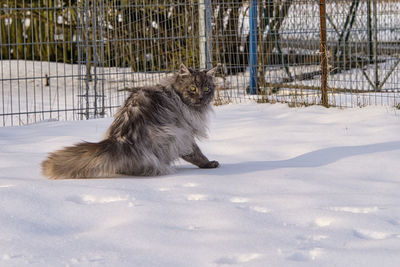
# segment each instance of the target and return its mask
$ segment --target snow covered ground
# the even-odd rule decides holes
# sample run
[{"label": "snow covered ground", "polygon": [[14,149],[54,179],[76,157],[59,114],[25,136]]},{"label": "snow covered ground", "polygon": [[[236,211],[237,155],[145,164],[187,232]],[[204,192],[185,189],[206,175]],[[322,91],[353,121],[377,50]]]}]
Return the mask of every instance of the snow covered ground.
[{"label": "snow covered ground", "polygon": [[267,266],[400,266],[400,177],[398,169],[400,156],[400,119],[398,110],[382,107],[368,107],[361,109],[326,109],[319,106],[292,109],[282,104],[233,104],[216,107],[210,126],[210,138],[199,144],[209,157],[220,161],[221,168],[209,170],[198,169],[184,162],[178,162],[176,174],[161,177],[50,181],[41,176],[39,164],[49,152],[81,140],[95,141],[101,138],[112,119],[68,122],[50,122],[20,127],[0,127],[0,266]]}]

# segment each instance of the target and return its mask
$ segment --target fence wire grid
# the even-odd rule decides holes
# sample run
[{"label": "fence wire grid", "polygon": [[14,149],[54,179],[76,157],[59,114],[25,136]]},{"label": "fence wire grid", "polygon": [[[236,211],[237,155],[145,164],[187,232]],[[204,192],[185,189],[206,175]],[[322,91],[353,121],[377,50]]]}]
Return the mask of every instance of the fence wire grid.
[{"label": "fence wire grid", "polygon": [[222,66],[216,78],[218,88],[215,104],[253,100],[260,102],[285,102],[293,106],[319,104],[328,106],[347,107],[374,105],[386,105],[400,108],[400,2],[393,0],[215,0],[178,1],[170,0],[17,0],[0,0],[0,126],[22,125],[51,120],[73,120],[112,116],[128,95],[122,89],[155,83],[178,68],[181,62],[194,69],[209,68],[218,64]]}]

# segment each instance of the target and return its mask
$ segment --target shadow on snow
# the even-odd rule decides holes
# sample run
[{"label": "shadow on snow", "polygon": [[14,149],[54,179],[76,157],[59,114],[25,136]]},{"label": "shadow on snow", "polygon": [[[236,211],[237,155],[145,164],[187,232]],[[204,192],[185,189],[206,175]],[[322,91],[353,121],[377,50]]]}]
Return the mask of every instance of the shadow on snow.
[{"label": "shadow on snow", "polygon": [[[221,166],[216,169],[208,169],[197,173],[201,174],[220,175],[240,174],[258,171],[265,171],[283,168],[308,168],[324,166],[346,158],[359,155],[375,153],[392,151],[400,149],[400,142],[386,142],[382,143],[356,146],[345,146],[326,148],[306,153],[287,160],[269,161],[246,161],[238,163],[226,163],[220,162]],[[178,168],[178,173],[183,173],[190,170],[193,171],[193,168]]]}]

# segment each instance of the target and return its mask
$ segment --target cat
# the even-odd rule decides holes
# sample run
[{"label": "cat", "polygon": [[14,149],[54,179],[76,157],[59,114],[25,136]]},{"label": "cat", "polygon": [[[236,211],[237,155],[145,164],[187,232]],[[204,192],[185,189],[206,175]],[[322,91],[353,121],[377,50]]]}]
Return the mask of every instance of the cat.
[{"label": "cat", "polygon": [[111,125],[108,129],[104,139],[97,143],[83,142],[51,153],[46,160],[42,162],[42,173],[50,179],[116,177],[121,175],[138,176],[150,176],[170,174],[173,170],[172,163],[180,158],[201,168],[215,168],[219,166],[218,161],[209,161],[196,144],[196,140],[207,137],[207,115],[212,109],[212,102],[215,90],[213,77],[219,66],[209,70],[200,71],[189,69],[182,63],[178,72],[154,86],[130,88],[131,94],[117,112]]}]

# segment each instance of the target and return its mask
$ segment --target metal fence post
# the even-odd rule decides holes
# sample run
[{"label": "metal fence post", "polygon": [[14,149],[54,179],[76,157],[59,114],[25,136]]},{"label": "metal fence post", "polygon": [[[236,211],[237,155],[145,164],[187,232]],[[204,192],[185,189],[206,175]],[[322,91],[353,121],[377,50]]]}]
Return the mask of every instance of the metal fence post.
[{"label": "metal fence post", "polygon": [[198,6],[199,12],[199,56],[200,68],[203,69],[207,68],[208,69],[212,68],[212,14],[211,10],[212,8],[211,4],[211,0],[199,0]]},{"label": "metal fence post", "polygon": [[250,11],[249,22],[250,26],[249,51],[249,61],[250,73],[249,88],[249,92],[252,96],[253,95],[257,94],[257,64],[258,66],[257,59],[257,4],[257,0],[252,0],[250,4]]},{"label": "metal fence post", "polygon": [[374,79],[375,91],[380,91],[379,71],[378,64],[377,52],[378,46],[378,32],[377,13],[377,1],[375,0],[373,0],[373,48],[374,68]]},{"label": "metal fence post", "polygon": [[89,0],[86,0],[84,4],[84,11],[83,18],[84,32],[85,52],[86,50],[85,57],[86,72],[85,85],[85,90],[86,88],[85,95],[86,102],[85,113],[86,119],[90,118],[89,114],[90,112],[89,94],[90,90],[91,72],[91,66],[89,62],[90,60],[90,56],[89,35],[89,12]]},{"label": "metal fence post", "polygon": [[206,67],[206,40],[205,11],[205,5],[204,0],[199,0],[198,4],[199,16],[199,59],[200,69],[205,69]]},{"label": "metal fence post", "polygon": [[371,0],[367,0],[367,23],[368,41],[368,48],[369,64],[372,64],[374,59],[373,56],[373,51],[372,32],[372,27],[371,8]]},{"label": "metal fence post", "polygon": [[212,67],[212,55],[213,51],[212,44],[212,9],[211,0],[205,0],[205,23],[206,43],[206,65],[207,69],[211,69]]},{"label": "metal fence post", "polygon": [[327,40],[326,35],[326,17],[325,0],[320,0],[320,7],[319,5],[320,11],[320,48],[321,70],[321,101],[323,106],[328,107],[329,107],[327,89],[328,70],[327,57],[326,44]]}]

